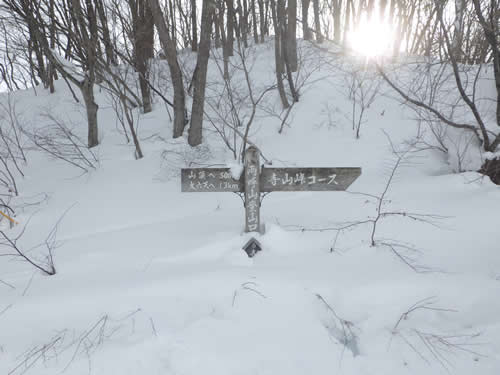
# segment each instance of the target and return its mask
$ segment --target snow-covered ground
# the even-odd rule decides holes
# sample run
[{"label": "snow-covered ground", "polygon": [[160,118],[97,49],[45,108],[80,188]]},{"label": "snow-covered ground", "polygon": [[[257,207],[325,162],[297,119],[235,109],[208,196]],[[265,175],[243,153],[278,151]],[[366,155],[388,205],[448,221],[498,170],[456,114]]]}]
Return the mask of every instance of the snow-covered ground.
[{"label": "snow-covered ground", "polygon": [[[230,193],[180,193],[180,168],[208,156],[207,164],[235,164],[216,132],[207,121],[204,147],[191,151],[184,139],[172,141],[170,119],[161,101],[156,102],[154,112],[140,116],[139,135],[145,158],[135,161],[132,144],[126,144],[107,94],[98,91],[100,139],[98,168],[82,175],[77,169],[31,149],[24,177],[18,179],[20,195],[13,203],[24,208],[15,219],[21,224],[11,230],[3,220],[3,230],[12,236],[26,226],[20,243],[25,250],[43,242],[59,219],[54,257],[57,275],[45,276],[26,263],[11,257],[0,257],[0,374],[144,374],[181,375],[210,374],[225,375],[306,374],[389,375],[438,373],[496,375],[500,373],[500,188],[475,172],[453,173],[452,161],[436,151],[410,152],[392,179],[382,210],[408,215],[387,215],[379,220],[375,237],[377,246],[371,246],[371,224],[353,226],[340,232],[332,229],[377,216],[377,196],[382,195],[396,160],[386,134],[398,150],[407,150],[417,131],[413,113],[399,104],[385,85],[366,113],[359,140],[355,138],[349,118],[352,108],[345,77],[330,64],[320,62],[317,52],[303,47],[304,57],[309,59],[303,70],[310,75],[281,135],[279,118],[259,113],[249,135],[274,166],[362,166],[362,174],[346,192],[272,193],[262,201],[262,215],[267,232],[258,238],[265,249],[250,259],[241,248],[250,236],[244,233],[244,212],[240,198]],[[56,94],[51,95],[40,88],[11,95],[24,126],[39,128],[47,123],[46,113],[72,123],[85,138],[85,122],[83,106],[75,103],[65,84],[58,81]],[[273,80],[273,45],[268,43],[253,50],[252,80],[257,90]],[[216,98],[217,69],[211,64],[209,94]],[[276,108],[278,98],[274,93],[264,100],[270,108]],[[29,253],[39,259],[46,252],[42,246]],[[192,55],[185,55],[186,66],[194,66]],[[425,272],[415,272],[405,261]]]}]

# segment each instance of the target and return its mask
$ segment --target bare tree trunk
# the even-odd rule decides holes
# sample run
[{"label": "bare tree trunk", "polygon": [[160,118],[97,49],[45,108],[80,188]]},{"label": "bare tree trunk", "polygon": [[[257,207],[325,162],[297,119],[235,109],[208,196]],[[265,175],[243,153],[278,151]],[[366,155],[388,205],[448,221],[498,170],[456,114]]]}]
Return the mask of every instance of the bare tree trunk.
[{"label": "bare tree trunk", "polygon": [[93,89],[94,84],[88,76],[86,78],[81,88],[82,95],[85,103],[88,123],[88,147],[90,148],[94,147],[98,145],[98,123],[97,118],[98,106],[95,102],[94,94]]},{"label": "bare tree trunk", "polygon": [[394,23],[394,19],[396,6],[399,1],[400,0],[391,0],[390,5],[388,20],[390,25],[393,25]]},{"label": "bare tree trunk", "polygon": [[284,30],[282,33],[282,37],[281,39],[285,41],[281,44],[283,52],[282,54],[286,71],[287,79],[292,97],[294,102],[298,102],[299,100],[299,95],[295,87],[295,85],[293,79],[292,71],[289,60],[289,56],[286,43],[286,32]]},{"label": "bare tree trunk", "polygon": [[225,4],[222,0],[217,4],[219,5],[218,9],[219,9],[216,21],[214,26],[219,28],[222,41],[223,51],[223,76],[225,80],[229,80],[229,62],[228,45],[227,36],[224,27]]},{"label": "bare tree trunk", "polygon": [[244,47],[247,48],[248,46],[247,37],[248,39],[248,29],[249,31],[248,22],[248,4],[247,0],[241,0],[243,4],[243,8],[240,14],[240,21],[241,33]]},{"label": "bare tree trunk", "polygon": [[212,0],[203,0],[201,24],[200,41],[194,81],[194,88],[192,109],[191,122],[189,130],[188,143],[193,147],[202,143],[202,128],[204,112],[205,93],[206,83],[207,69],[210,50],[210,39],[215,5]]},{"label": "bare tree trunk", "polygon": [[227,50],[228,56],[233,56],[234,52],[234,37],[235,19],[234,0],[225,0],[227,8],[227,33],[226,37],[227,39]]},{"label": "bare tree trunk", "polygon": [[352,17],[353,25],[353,30],[357,30],[361,20],[362,13],[363,7],[365,0],[362,0],[358,2],[358,8],[355,7],[355,2],[353,1],[351,2],[352,10],[351,9],[352,13],[353,19]]},{"label": "bare tree trunk", "polygon": [[389,0],[381,0],[380,2],[379,15],[379,19],[382,24],[385,20],[385,13],[387,5],[387,1]]},{"label": "bare tree trunk", "polygon": [[296,26],[297,14],[297,0],[288,0],[288,6],[287,10],[288,20],[286,30],[286,37],[285,41],[286,45],[286,58],[290,68],[292,72],[296,72],[298,67],[297,56]]},{"label": "bare tree trunk", "polygon": [[190,0],[191,2],[191,16],[192,36],[192,51],[195,52],[198,50],[198,38],[197,33],[198,35],[197,26],[197,15],[196,0]]},{"label": "bare tree trunk", "polygon": [[304,40],[311,40],[312,38],[312,33],[310,29],[308,24],[309,10],[310,0],[302,0],[302,24],[303,36]]},{"label": "bare tree trunk", "polygon": [[265,35],[268,36],[270,35],[269,24],[270,23],[269,18],[269,12],[270,2],[269,0],[265,0],[265,13],[264,11],[265,19],[264,23],[265,27]]},{"label": "bare tree trunk", "polygon": [[254,43],[257,44],[259,43],[258,29],[257,27],[256,8],[256,0],[251,0],[251,8],[252,18],[252,22],[254,33]]},{"label": "bare tree trunk", "polygon": [[134,124],[133,114],[125,95],[120,94],[120,99],[122,108],[126,118],[131,133],[135,148],[136,152],[136,159],[140,159],[143,158],[143,154]]},{"label": "bare tree trunk", "polygon": [[[374,13],[374,0],[368,0],[367,8],[366,9],[367,17],[368,21],[370,21]],[[361,8],[360,11],[361,13]]]},{"label": "bare tree trunk", "polygon": [[[284,1],[280,1],[278,6],[280,7],[278,13],[278,18],[282,17],[281,39],[282,57],[291,94],[294,102],[298,102],[299,96],[295,88],[292,72],[297,70],[297,60],[296,49],[295,50],[295,70],[292,69],[292,63],[291,63],[293,51],[292,52],[289,50],[291,43],[290,39],[291,37],[289,29],[290,25],[287,21],[285,14],[286,14],[288,10],[288,22],[290,22],[290,13],[289,13],[291,4],[289,2],[289,6],[286,11],[285,8]],[[296,47],[296,40],[294,35],[294,42],[295,49]]]},{"label": "bare tree trunk", "polygon": [[259,8],[259,12],[260,32],[260,42],[264,44],[265,39],[264,39],[266,31],[266,21],[264,4],[264,0],[258,0]]},{"label": "bare tree trunk", "polygon": [[[56,22],[54,10],[54,0],[50,0],[49,6],[50,20],[50,46],[53,50],[55,47],[55,40],[56,36],[55,34]],[[54,93],[55,91],[54,84],[55,68],[53,63],[49,62],[48,67],[48,74],[50,93]]]},{"label": "bare tree trunk", "polygon": [[342,4],[342,0],[333,0],[334,4],[334,12],[333,16],[334,20],[334,40],[337,44],[340,43],[341,39],[341,16]]},{"label": "bare tree trunk", "polygon": [[86,74],[85,78],[80,88],[85,101],[88,123],[88,147],[91,148],[98,145],[98,137],[97,114],[98,106],[95,102],[94,94],[93,90],[96,77],[97,51],[98,38],[97,17],[91,0],[85,0],[86,10],[86,18],[80,6],[80,0],[72,0],[74,14],[75,20],[78,25],[82,37],[82,41],[85,47],[86,56],[84,69]]},{"label": "bare tree trunk", "polygon": [[149,59],[153,57],[154,29],[153,16],[150,8],[146,0],[128,0],[132,21],[132,26],[133,54],[134,66],[139,76],[139,84],[141,92],[143,109],[144,113],[151,112],[152,108],[150,87],[148,83],[149,77]]},{"label": "bare tree trunk", "polygon": [[182,136],[186,124],[185,117],[185,95],[183,83],[182,73],[178,64],[176,47],[170,36],[164,17],[159,4],[158,0],[149,0],[149,4],[152,12],[155,25],[158,31],[160,42],[165,52],[171,75],[174,92],[174,122],[173,137],[176,138]]},{"label": "bare tree trunk", "polygon": [[172,1],[173,0],[167,0],[168,6],[169,8],[170,24],[171,38],[176,46],[177,46],[177,27],[175,9],[174,5]]},{"label": "bare tree trunk", "polygon": [[277,84],[278,90],[284,110],[290,106],[287,98],[286,93],[283,82],[284,66],[284,60],[282,54],[283,50],[281,46],[282,40],[281,41],[282,31],[282,23],[284,16],[284,9],[283,0],[278,0],[278,4],[276,4],[275,0],[270,0],[270,3],[272,16],[275,34],[275,58],[276,72]]},{"label": "bare tree trunk", "polygon": [[[498,40],[500,13],[500,3],[496,0],[490,0],[490,9],[489,20],[487,21],[482,12],[480,0],[473,0],[475,12],[484,33],[485,38],[490,46],[493,61],[495,85],[497,93],[496,104],[496,118],[497,124],[500,128],[500,45]],[[495,152],[497,147],[500,146],[500,134],[493,142],[490,151]]]},{"label": "bare tree trunk", "polygon": [[215,48],[220,48],[221,46],[221,38],[220,29],[221,28],[217,27],[217,22],[214,22],[215,24],[214,30],[215,28],[214,36],[214,40]]},{"label": "bare tree trunk", "polygon": [[347,47],[347,43],[348,43],[347,37],[350,31],[351,7],[352,0],[346,0],[346,9],[344,26],[343,35],[343,41],[342,43],[344,48]]},{"label": "bare tree trunk", "polygon": [[113,65],[117,65],[117,63],[111,40],[110,33],[108,25],[108,20],[102,0],[96,0],[96,6],[100,21],[102,33],[102,39],[104,44],[107,63]]},{"label": "bare tree trunk", "polygon": [[[26,24],[29,36],[28,43],[30,66],[31,73],[35,84],[39,84],[38,83],[35,77],[35,71],[42,82],[45,88],[49,87],[48,75],[45,66],[43,54],[43,47],[47,42],[45,33],[41,24],[37,21],[35,17],[31,16],[32,17],[26,17]],[[24,1],[19,4],[17,11],[21,14],[30,15],[37,14],[36,3],[27,1]],[[33,52],[36,58],[36,65],[32,58]]]},{"label": "bare tree trunk", "polygon": [[153,58],[154,50],[154,26],[153,15],[150,7],[146,0],[137,0],[141,5],[139,9],[141,23],[139,26],[139,45],[137,51],[139,58],[139,81],[143,102],[143,109],[144,113],[151,112],[152,108],[150,87],[148,83],[150,70],[149,65],[149,59]]},{"label": "bare tree trunk", "polygon": [[45,88],[49,87],[48,86],[48,77],[44,61],[43,55],[41,49],[40,44],[36,37],[35,37],[31,39],[32,45],[32,50],[34,51],[37,63],[35,67],[37,72],[37,74],[40,79],[44,85]]},{"label": "bare tree trunk", "polygon": [[455,59],[459,62],[463,61],[462,45],[463,39],[463,34],[464,18],[466,3],[465,5],[465,0],[455,0],[455,10],[454,33],[452,43],[452,49],[451,53],[453,53]]},{"label": "bare tree trunk", "polygon": [[319,0],[313,0],[313,4],[314,16],[315,26],[316,40],[319,44],[323,42],[323,38],[321,30],[320,12],[319,5]]},{"label": "bare tree trunk", "polygon": [[500,158],[490,160],[486,160],[479,171],[481,173],[485,175],[489,176],[492,182],[498,185],[500,185]]}]

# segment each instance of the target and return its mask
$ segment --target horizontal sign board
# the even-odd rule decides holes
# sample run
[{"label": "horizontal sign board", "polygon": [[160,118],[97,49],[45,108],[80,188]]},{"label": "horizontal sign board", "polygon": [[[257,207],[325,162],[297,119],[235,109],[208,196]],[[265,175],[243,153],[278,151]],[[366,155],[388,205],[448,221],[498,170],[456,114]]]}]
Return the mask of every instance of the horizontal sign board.
[{"label": "horizontal sign board", "polygon": [[182,192],[244,192],[243,176],[240,180],[233,179],[231,172],[229,168],[187,168],[181,170],[181,186]]},{"label": "horizontal sign board", "polygon": [[266,192],[291,191],[342,191],[347,189],[361,174],[361,168],[356,167],[352,168],[340,168],[263,168],[261,171],[261,191]]},{"label": "horizontal sign board", "polygon": [[[335,168],[262,168],[260,172],[260,179],[259,183],[261,192],[299,191],[342,191],[347,189],[361,174],[361,168],[355,167],[339,167]],[[182,192],[244,192],[244,173],[239,180],[234,180],[229,168],[188,168],[181,171]]]}]

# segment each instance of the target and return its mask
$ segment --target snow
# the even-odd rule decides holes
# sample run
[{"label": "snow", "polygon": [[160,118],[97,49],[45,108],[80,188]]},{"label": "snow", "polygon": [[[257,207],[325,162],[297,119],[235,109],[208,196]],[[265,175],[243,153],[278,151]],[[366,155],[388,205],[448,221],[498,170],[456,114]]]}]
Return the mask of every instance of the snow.
[{"label": "snow", "polygon": [[[96,90],[102,144],[98,147],[99,167],[85,174],[36,150],[29,151],[25,177],[18,180],[21,194],[13,203],[24,208],[16,215],[20,225],[5,232],[14,235],[27,225],[20,244],[39,260],[46,249],[33,247],[41,242],[65,212],[57,231],[58,246],[54,253],[57,275],[46,277],[23,262],[0,256],[0,279],[13,287],[0,283],[0,374],[169,374],[263,375],[268,374],[417,374],[498,375],[500,368],[500,232],[498,228],[500,188],[473,171],[457,173],[444,154],[432,149],[413,153],[398,170],[387,194],[382,210],[433,215],[426,223],[403,216],[386,216],[379,221],[376,236],[379,246],[370,246],[370,224],[354,226],[339,233],[331,229],[377,216],[377,199],[383,191],[395,161],[385,131],[401,149],[418,133],[413,113],[400,105],[386,86],[368,110],[359,140],[346,119],[352,106],[342,76],[317,56],[318,52],[301,43],[303,57],[320,62],[305,67],[311,75],[283,133],[279,135],[280,119],[259,113],[248,136],[275,166],[361,166],[363,173],[346,192],[273,193],[263,199],[261,215],[267,231],[258,238],[265,249],[249,259],[241,248],[251,236],[244,233],[244,212],[241,199],[230,193],[180,193],[180,167],[225,164],[236,177],[243,171],[213,128],[206,124],[204,149],[190,149],[185,139],[171,140],[172,125],[162,103],[156,102],[154,112],[141,116],[138,131],[145,157],[139,161],[134,158],[133,145],[125,142],[106,93]],[[85,139],[86,131],[83,107],[73,101],[64,82],[57,81],[55,96],[43,90],[18,92],[12,95],[27,126],[44,126],[40,116],[47,110],[78,125],[75,131]],[[267,44],[254,49],[253,81],[257,88],[272,80],[273,45]],[[429,267],[433,272],[417,273],[401,261],[383,242],[402,244],[418,265]],[[217,69],[211,64],[208,79],[218,81]],[[279,103],[277,95],[268,97],[266,104],[271,108]],[[471,150],[479,159],[482,153],[472,144]],[[416,304],[420,307],[404,315]]]},{"label": "snow", "polygon": [[486,160],[493,160],[497,158],[500,158],[500,152],[498,151],[494,153],[490,152],[486,152],[483,154],[483,158]]},{"label": "snow", "polygon": [[231,175],[234,180],[239,180],[244,170],[244,165],[240,163],[234,163],[234,161],[230,161],[226,163],[227,166],[230,170]]},{"label": "snow", "polygon": [[55,60],[64,68],[64,70],[76,78],[81,78],[82,80],[84,76],[75,64],[67,59],[61,55],[60,55],[58,51],[54,49],[50,49],[50,52]]}]

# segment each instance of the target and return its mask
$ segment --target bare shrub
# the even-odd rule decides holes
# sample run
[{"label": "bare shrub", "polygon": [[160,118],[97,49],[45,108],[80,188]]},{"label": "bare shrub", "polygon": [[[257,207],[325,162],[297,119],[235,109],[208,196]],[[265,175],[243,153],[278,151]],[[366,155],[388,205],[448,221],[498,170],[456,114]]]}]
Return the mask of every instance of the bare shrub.
[{"label": "bare shrub", "polygon": [[115,113],[117,121],[119,122],[123,130],[128,143],[130,139],[128,135],[127,126],[134,143],[135,151],[134,155],[136,159],[140,159],[144,156],[142,150],[138,136],[138,128],[140,116],[136,106],[133,105],[133,100],[128,97],[127,83],[129,74],[129,68],[128,66],[123,69],[117,70],[112,78],[114,84],[110,86],[109,92],[110,94],[112,107]]},{"label": "bare shrub", "polygon": [[429,272],[433,270],[430,267],[420,264],[418,259],[420,251],[414,246],[410,244],[385,238],[382,239],[377,237],[377,232],[382,222],[386,219],[391,217],[395,217],[431,225],[438,227],[438,223],[446,218],[445,216],[401,210],[386,209],[387,204],[391,202],[388,196],[392,185],[399,169],[406,164],[410,164],[409,157],[420,150],[414,148],[413,144],[407,145],[402,149],[396,148],[389,136],[385,133],[393,153],[395,160],[391,167],[388,170],[388,176],[381,192],[377,194],[358,192],[348,192],[351,194],[361,195],[369,201],[373,202],[375,207],[375,212],[366,219],[343,223],[337,226],[321,228],[299,228],[300,231],[313,231],[317,232],[332,231],[336,233],[330,251],[334,252],[340,235],[345,232],[361,226],[369,226],[369,238],[371,246],[379,246],[384,247],[390,251],[397,259],[416,272]]},{"label": "bare shrub", "polygon": [[166,140],[160,136],[155,137],[166,144],[166,149],[161,152],[161,174],[158,179],[168,179],[180,176],[180,172],[181,168],[190,167],[204,167],[217,166],[208,162],[213,158],[212,150],[210,148],[206,143],[195,147],[191,147],[175,140],[170,141]]},{"label": "bare shrub", "polygon": [[437,297],[429,297],[418,301],[402,313],[392,329],[389,344],[389,348],[395,338],[399,339],[418,355],[420,359],[429,364],[433,361],[439,363],[445,370],[449,372],[453,365],[450,357],[460,352],[473,356],[475,359],[484,356],[475,349],[478,344],[475,339],[481,335],[476,332],[471,333],[443,332],[430,331],[426,329],[413,327],[409,322],[411,317],[420,313],[438,312],[446,314],[458,312],[455,310],[436,306],[437,301]]},{"label": "bare shrub", "polygon": [[18,110],[15,102],[10,93],[6,96],[6,101],[0,101],[0,189],[0,203],[5,209],[8,206],[5,202],[12,196],[17,196],[19,193],[17,182],[18,177],[25,177],[22,170],[26,163],[25,147],[21,131],[20,121],[22,121],[22,115]]},{"label": "bare shrub", "polygon": [[320,80],[329,76],[329,72],[323,77],[314,76],[323,68],[325,64],[332,64],[331,56],[326,56],[315,46],[308,43],[303,43],[298,46],[297,53],[298,51],[297,71],[294,73],[289,72],[287,80],[293,84],[289,86],[294,88],[293,92],[288,93],[284,91],[286,95],[291,97],[291,104],[285,107],[280,103],[273,101],[267,101],[262,105],[262,109],[265,114],[270,117],[278,120],[280,124],[278,131],[279,134],[282,134],[286,127],[290,127],[293,119],[292,112],[300,103],[299,98],[306,91],[308,86]]},{"label": "bare shrub", "polygon": [[69,120],[63,120],[55,116],[48,111],[41,116],[46,121],[46,125],[32,130],[24,129],[23,132],[38,150],[40,150],[57,160],[60,160],[81,170],[85,173],[93,169],[96,169],[99,161],[97,155],[75,131],[77,126]]},{"label": "bare shrub", "polygon": [[[418,125],[416,148],[436,150],[444,154],[452,170],[459,173],[468,170],[477,170],[480,165],[481,143],[480,126],[474,127],[470,114],[468,106],[457,92],[453,70],[448,64],[426,60],[412,66],[394,66],[392,72],[382,71],[382,76],[391,85],[399,90],[401,101],[414,111]],[[459,76],[461,84],[471,98],[474,108],[486,119],[485,114],[491,105],[491,101],[483,96],[481,85],[485,85],[486,71],[482,66],[466,66],[460,66]],[[408,81],[403,86],[402,81]],[[402,92],[406,97],[401,96]]]},{"label": "bare shrub", "polygon": [[141,319],[144,326],[150,326],[153,336],[157,334],[153,319],[146,314],[139,308],[121,317],[113,317],[108,314],[102,315],[85,329],[77,331],[76,330],[64,329],[58,331],[51,337],[43,343],[34,345],[18,356],[19,361],[8,373],[8,375],[19,375],[24,374],[38,365],[43,365],[44,367],[55,366],[62,372],[66,372],[77,360],[82,360],[86,361],[86,365],[90,374],[92,371],[92,356],[108,342],[114,339],[121,333],[127,336],[134,334],[136,320]]},{"label": "bare shrub", "polygon": [[217,82],[210,82],[207,87],[206,104],[208,108],[203,112],[216,133],[220,136],[224,143],[231,152],[234,159],[238,161],[242,160],[247,144],[254,144],[249,138],[251,128],[259,114],[259,110],[263,99],[275,88],[274,84],[262,86],[256,84],[252,71],[257,58],[254,48],[244,48],[238,43],[234,52],[236,56],[228,62],[223,60],[227,57],[221,56],[218,49],[212,49],[213,60],[220,75],[221,80]]},{"label": "bare shrub", "polygon": [[329,303],[319,294],[314,294],[326,310],[327,316],[323,323],[329,334],[345,348],[351,351],[354,357],[360,354],[359,348],[358,337],[354,330],[354,325],[352,322],[340,317]]},{"label": "bare shrub", "polygon": [[51,231],[44,242],[47,252],[42,259],[37,259],[30,255],[30,251],[23,249],[19,243],[20,239],[25,232],[26,226],[24,226],[20,233],[14,236],[8,234],[4,231],[0,229],[0,257],[16,258],[26,262],[46,275],[56,275],[56,269],[54,264],[53,251],[56,245],[56,230]]},{"label": "bare shrub", "polygon": [[374,72],[372,72],[365,66],[360,66],[356,64],[352,64],[348,69],[344,68],[344,75],[343,75],[345,86],[349,88],[348,94],[348,98],[352,103],[351,112],[348,117],[352,125],[353,130],[357,139],[360,139],[360,131],[361,127],[366,121],[365,117],[367,108],[368,110],[379,93],[380,89],[381,81]]}]

